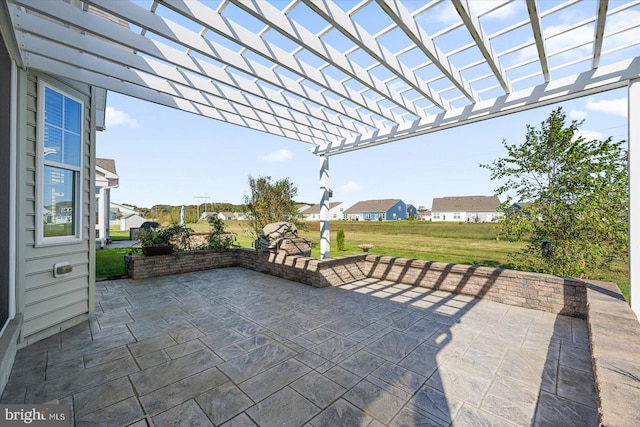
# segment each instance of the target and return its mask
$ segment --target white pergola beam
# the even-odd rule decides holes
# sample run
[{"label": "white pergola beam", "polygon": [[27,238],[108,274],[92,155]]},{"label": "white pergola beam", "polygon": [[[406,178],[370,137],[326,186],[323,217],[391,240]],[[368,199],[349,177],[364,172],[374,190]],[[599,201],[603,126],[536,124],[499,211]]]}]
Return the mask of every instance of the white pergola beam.
[{"label": "white pergola beam", "polygon": [[479,100],[476,93],[473,89],[447,57],[435,44],[432,38],[417,23],[409,11],[400,3],[390,0],[375,0],[379,5],[398,27],[402,29],[405,33],[413,42],[418,49],[423,52],[436,67],[461,91],[463,95],[473,103]]},{"label": "white pergola beam", "polygon": [[329,160],[328,156],[320,156],[320,237],[320,259],[326,259],[330,258],[330,197],[331,191],[329,185]]},{"label": "white pergola beam", "polygon": [[[19,25],[27,32],[22,38],[23,50],[45,56],[50,56],[54,51],[56,56],[68,63],[78,57],[77,46],[81,46],[86,56],[82,58],[93,59],[93,52],[99,52],[101,60],[111,62],[120,66],[125,66],[127,70],[134,69],[150,75],[154,75],[183,86],[191,86],[205,94],[229,101],[279,117],[291,122],[297,121],[289,108],[294,111],[293,104],[300,101],[293,101],[288,105],[271,104],[264,99],[250,99],[242,93],[226,85],[219,84],[200,75],[187,75],[175,67],[135,54],[128,50],[122,49],[110,42],[94,38],[71,29],[54,24],[47,20],[31,14],[20,18]],[[304,125],[324,133],[331,134],[339,138],[349,137],[349,133],[345,133],[339,128],[319,120],[313,121],[312,114],[301,116]],[[100,65],[93,65],[101,74],[105,74],[109,68]],[[234,76],[246,85],[249,92],[251,88],[251,82],[247,81],[239,76]],[[54,38],[55,42],[36,37],[45,33]],[[56,43],[62,43],[69,47],[56,48]],[[279,96],[272,90],[268,90],[268,95]],[[86,61],[82,63],[86,67],[90,64]]]},{"label": "white pergola beam", "polygon": [[491,70],[505,93],[509,93],[512,91],[511,86],[506,75],[502,69],[502,67],[494,50],[485,34],[483,29],[480,24],[477,16],[470,13],[470,9],[468,4],[468,0],[451,0],[463,22]]},{"label": "white pergola beam", "polygon": [[550,75],[544,40],[542,31],[541,19],[539,14],[536,0],[527,0],[527,7],[529,15],[529,19],[532,29],[539,60],[545,83],[550,81]]},{"label": "white pergola beam", "polygon": [[[23,47],[30,54],[27,58],[26,65],[30,65],[29,60],[33,55],[52,58],[70,64],[82,64],[82,68],[86,71],[109,76],[132,84],[150,88],[156,91],[160,92],[227,113],[233,114],[257,121],[263,121],[273,126],[281,127],[289,131],[297,132],[323,140],[341,140],[340,136],[332,135],[320,130],[315,131],[305,124],[295,123],[295,119],[285,108],[277,113],[283,115],[279,116],[265,106],[254,103],[248,103],[240,92],[227,90],[214,93],[217,88],[213,87],[209,81],[201,77],[191,76],[187,80],[176,70],[164,64],[153,64],[138,56],[141,68],[147,66],[145,72],[141,72],[131,67],[122,65],[63,46],[51,41],[39,38],[31,34],[25,34],[22,39]],[[129,55],[135,55],[122,50],[116,50],[113,54],[118,56]]]},{"label": "white pergola beam", "polygon": [[96,73],[61,62],[55,59],[40,56],[32,53],[29,59],[29,66],[35,69],[47,70],[53,74],[117,92],[127,94],[133,97],[187,112],[238,125],[288,138],[295,139],[312,144],[320,143],[319,139],[288,130],[262,122],[247,118],[231,113],[225,113],[208,106],[196,104],[185,99],[156,91],[150,88],[127,83],[117,79]]},{"label": "white pergola beam", "polygon": [[628,130],[629,134],[628,145],[629,196],[629,244],[630,306],[640,320],[640,79],[629,80],[628,89]]},{"label": "white pergola beam", "polygon": [[[191,2],[173,1],[169,3],[163,1],[162,4],[205,27],[241,45],[245,48],[269,60],[295,74],[346,99],[350,99],[355,104],[376,114],[390,119],[392,115],[389,110],[351,92],[336,80],[322,73],[317,69],[306,63],[295,59],[287,52],[273,45],[269,45],[261,38],[237,24],[225,19],[206,6],[198,2]],[[175,43],[181,44],[201,54],[215,59],[218,45],[174,22],[152,13],[141,7],[127,1],[100,2],[95,0],[84,0],[101,10],[127,20],[132,23],[148,30]],[[17,0],[21,3],[28,2],[37,10],[42,7],[40,2],[36,0]],[[232,64],[245,68],[240,64],[249,60],[238,54],[237,63]],[[276,74],[275,79],[286,77],[281,74]],[[256,73],[249,70],[250,75]],[[197,10],[197,15],[191,9]],[[269,74],[275,74],[273,70]],[[283,85],[278,82],[277,86]]]},{"label": "white pergola beam", "polygon": [[608,0],[598,0],[598,6],[596,22],[594,33],[594,45],[592,63],[592,69],[596,69],[599,65],[602,48],[602,45],[604,37],[604,32],[607,13],[608,7]]},{"label": "white pergola beam", "polygon": [[[373,120],[368,116],[363,115],[355,109],[347,107],[333,99],[301,85],[286,76],[278,75],[268,68],[212,41],[198,53],[250,75],[254,75],[258,80],[250,81],[219,67],[174,48],[135,33],[122,26],[93,14],[84,12],[66,3],[42,2],[31,0],[19,0],[18,3],[27,7],[37,7],[37,11],[50,17],[55,18],[81,29],[85,32],[127,47],[136,52],[140,52],[181,68],[204,75],[231,86],[238,86],[259,97],[265,86],[256,87],[258,81],[263,81],[312,102],[353,120],[335,120],[318,108],[314,108],[305,103],[290,106],[291,98],[278,94],[272,97],[274,91],[261,95],[274,102],[299,110],[304,113],[307,108],[315,110],[307,112],[320,120],[329,121],[338,126],[357,131],[354,121],[358,121],[373,127],[381,126],[379,122]],[[16,12],[18,19],[29,20],[31,14]],[[48,22],[52,26],[57,24]]]},{"label": "white pergola beam", "polygon": [[421,115],[421,109],[408,101],[377,78],[366,72],[364,68],[350,60],[344,55],[302,26],[293,21],[268,2],[252,0],[229,0],[234,4],[256,18],[266,23],[270,23],[273,29],[279,32],[333,66],[339,70],[375,92],[380,94],[399,107],[419,116]]},{"label": "white pergola beam", "polygon": [[433,116],[426,120],[401,124],[392,128],[392,132],[382,131],[361,137],[355,140],[338,143],[336,147],[329,145],[317,147],[313,152],[318,155],[330,155],[364,148],[455,127],[474,122],[517,112],[545,105],[553,104],[588,95],[618,88],[625,87],[630,79],[637,78],[640,72],[640,57],[597,68],[599,69],[595,71],[589,71],[516,92]]},{"label": "white pergola beam", "polygon": [[[428,86],[418,79],[414,73],[408,67],[398,60],[398,55],[394,55],[378,42],[379,41],[375,38],[359,25],[346,13],[338,5],[318,0],[301,0],[311,9],[317,13],[331,24],[336,29],[340,31],[343,35],[351,40],[355,45],[363,50],[381,64],[388,70],[410,87],[432,102],[436,106],[444,110],[449,108],[448,103]],[[416,112],[418,116],[424,116],[421,110]]]}]

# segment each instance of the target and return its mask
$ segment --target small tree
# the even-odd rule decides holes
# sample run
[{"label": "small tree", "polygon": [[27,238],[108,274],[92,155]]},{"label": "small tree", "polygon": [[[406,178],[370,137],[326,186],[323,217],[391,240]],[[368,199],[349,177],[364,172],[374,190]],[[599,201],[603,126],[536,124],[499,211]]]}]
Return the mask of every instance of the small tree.
[{"label": "small tree", "polygon": [[231,233],[226,232],[225,228],[225,224],[223,220],[214,215],[207,217],[210,230],[206,240],[206,244],[204,249],[211,249],[217,251],[225,251],[232,247],[236,237]]},{"label": "small tree", "polygon": [[344,251],[345,249],[345,234],[343,229],[338,229],[336,235],[336,239],[337,247],[339,251]]},{"label": "small tree", "polygon": [[[520,202],[531,202],[520,211],[512,208],[512,198],[508,198],[501,207],[505,214],[500,220],[501,234],[512,241],[527,237],[529,242],[523,250],[513,255],[516,268],[559,275],[583,277],[600,269],[608,269],[614,260],[624,259],[628,252],[628,187],[627,154],[623,147],[623,141],[613,143],[611,138],[587,141],[576,133],[582,122],[572,121],[570,125],[565,125],[565,115],[559,107],[541,125],[539,130],[527,124],[526,141],[519,145],[509,145],[503,140],[508,155],[482,167],[491,170],[491,178],[505,181],[496,191],[496,195],[514,192]],[[547,250],[541,250],[546,242]]]},{"label": "small tree", "polygon": [[284,221],[293,223],[300,229],[304,228],[300,220],[302,216],[293,199],[297,194],[297,189],[289,178],[284,178],[275,182],[269,176],[254,178],[250,175],[248,179],[250,188],[250,195],[244,195],[244,202],[247,207],[249,216],[250,231],[256,240],[264,226],[270,223]]}]

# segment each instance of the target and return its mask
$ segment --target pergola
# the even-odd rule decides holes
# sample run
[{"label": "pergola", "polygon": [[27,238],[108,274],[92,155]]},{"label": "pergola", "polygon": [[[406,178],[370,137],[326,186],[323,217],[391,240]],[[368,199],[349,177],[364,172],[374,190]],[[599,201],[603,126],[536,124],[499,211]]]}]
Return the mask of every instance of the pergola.
[{"label": "pergola", "polygon": [[630,263],[632,308],[640,315],[640,169],[640,156],[634,153],[640,139],[640,0],[559,1],[517,0],[507,1],[437,0],[423,2],[392,0],[301,0],[283,1],[247,0],[118,0],[4,0],[0,2],[0,28],[13,28],[15,34],[3,35],[19,65],[40,70],[152,102],[307,143],[320,160],[321,216],[321,257],[329,257],[329,156],[621,87],[628,87],[629,109],[630,226]]}]

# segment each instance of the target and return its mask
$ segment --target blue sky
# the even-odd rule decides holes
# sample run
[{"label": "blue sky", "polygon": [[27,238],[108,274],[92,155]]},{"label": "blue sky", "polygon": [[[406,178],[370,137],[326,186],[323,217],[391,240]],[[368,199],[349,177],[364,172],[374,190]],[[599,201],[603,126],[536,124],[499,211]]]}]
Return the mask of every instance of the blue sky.
[{"label": "blue sky", "polygon": [[[311,145],[217,121],[109,92],[107,104],[107,130],[97,135],[97,156],[115,159],[121,185],[112,192],[112,201],[146,207],[156,204],[196,204],[195,196],[208,196],[210,202],[242,203],[244,194],[248,192],[247,176],[270,176],[275,179],[289,177],[298,188],[297,200],[317,203],[319,199],[319,158],[309,152]],[[501,142],[518,143],[523,142],[526,124],[539,125],[556,106],[547,106],[528,111],[330,157],[330,186],[334,192],[333,201],[341,201],[350,205],[360,200],[394,198],[419,206],[430,207],[434,197],[474,195],[491,195],[499,184],[490,180],[489,172],[479,167],[479,163],[488,163],[505,154]],[[585,119],[581,130],[588,139],[613,136],[615,140],[627,139],[627,90],[619,89],[559,104],[570,118]]]}]

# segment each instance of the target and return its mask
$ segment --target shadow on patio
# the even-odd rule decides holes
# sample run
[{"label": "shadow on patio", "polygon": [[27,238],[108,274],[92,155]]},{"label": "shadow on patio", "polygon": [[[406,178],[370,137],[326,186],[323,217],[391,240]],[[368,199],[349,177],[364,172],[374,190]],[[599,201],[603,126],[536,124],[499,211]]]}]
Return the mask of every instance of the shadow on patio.
[{"label": "shadow on patio", "polygon": [[96,313],[89,321],[19,351],[2,403],[38,403],[57,400],[71,404],[75,425],[127,425],[137,422],[161,426],[188,421],[219,426],[232,420],[239,425],[365,425],[374,424],[395,425],[598,425],[587,329],[584,321],[455,294],[373,279],[354,281],[341,286],[319,289],[241,268],[228,268],[142,280],[122,280],[97,283]]}]

